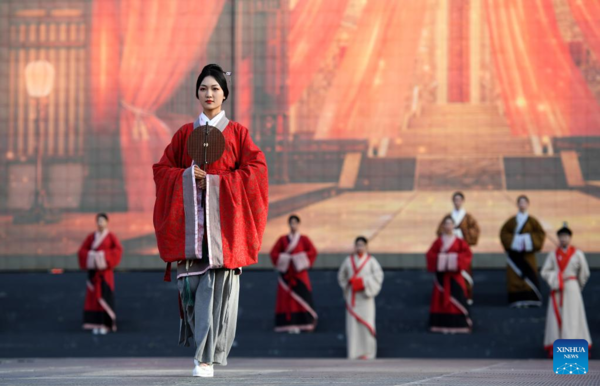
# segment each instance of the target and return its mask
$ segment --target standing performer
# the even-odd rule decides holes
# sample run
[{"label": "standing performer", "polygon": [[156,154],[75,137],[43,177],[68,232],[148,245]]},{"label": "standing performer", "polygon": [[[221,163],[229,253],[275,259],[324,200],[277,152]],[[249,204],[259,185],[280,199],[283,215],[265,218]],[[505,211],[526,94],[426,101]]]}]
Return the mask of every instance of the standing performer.
[{"label": "standing performer", "polygon": [[93,334],[100,334],[104,335],[111,331],[117,331],[114,293],[115,287],[113,270],[120,262],[122,254],[122,247],[116,236],[108,230],[108,217],[104,212],[96,215],[97,231],[88,235],[78,251],[79,268],[88,271],[87,288],[84,306],[84,317],[83,328],[91,330]]},{"label": "standing performer", "polygon": [[590,271],[584,253],[580,250],[570,245],[572,232],[565,224],[557,233],[560,245],[556,250],[549,253],[540,274],[548,284],[551,290],[547,313],[544,341],[544,347],[549,357],[553,357],[553,344],[556,339],[585,339],[588,343],[590,353],[592,344],[591,336],[588,327],[585,309],[581,293],[590,275]]},{"label": "standing performer", "polygon": [[[465,199],[463,192],[455,192],[452,197],[453,202],[455,209],[444,217],[451,216],[455,223],[454,234],[458,237],[466,241],[471,248],[477,244],[480,232],[480,229],[477,222],[474,217],[470,214],[462,207]],[[468,264],[470,265],[460,272],[466,281],[467,295],[467,303],[472,306],[473,303],[473,288],[474,284],[472,270],[472,264]],[[440,237],[444,232],[443,218],[438,227],[437,236]]]},{"label": "standing performer", "polygon": [[529,200],[527,196],[521,195],[517,200],[519,211],[517,215],[510,218],[501,229],[500,238],[507,255],[507,276],[508,298],[511,307],[541,307],[542,301],[537,271],[537,263],[535,253],[542,249],[545,238],[545,232],[539,222],[532,216],[528,215]]},{"label": "standing performer", "polygon": [[447,216],[442,222],[443,233],[432,245],[426,255],[428,271],[435,273],[433,291],[430,309],[429,327],[432,332],[453,333],[470,333],[472,329],[472,323],[469,313],[469,307],[467,301],[467,284],[461,272],[471,265],[472,255],[468,243],[454,234],[456,224],[451,216]]},{"label": "standing performer", "polygon": [[346,320],[347,354],[348,359],[375,359],[377,351],[377,346],[375,324],[375,298],[380,292],[384,276],[382,269],[376,259],[367,253],[367,239],[361,236],[355,239],[355,253],[344,260],[338,272],[338,282],[343,291],[346,307]]},{"label": "standing performer", "polygon": [[[192,340],[196,342],[195,365],[192,376],[213,377],[213,364],[225,365],[235,337],[237,318],[239,287],[239,275],[243,267],[257,262],[267,218],[268,204],[268,172],[264,154],[252,141],[248,129],[238,123],[228,120],[221,105],[229,96],[225,73],[218,65],[211,64],[204,67],[196,82],[196,96],[200,101],[203,111],[195,122],[184,125],[175,133],[162,158],[153,168],[157,196],[154,211],[154,223],[160,257],[168,263],[164,280],[170,281],[170,263],[177,261],[177,274],[181,310],[180,344],[189,345]],[[212,134],[224,139],[225,149],[219,160],[199,168],[187,152],[188,139],[195,130],[208,130],[207,124],[214,127]],[[210,152],[210,145],[207,141],[203,146]]]},{"label": "standing performer", "polygon": [[275,315],[275,331],[279,332],[300,333],[300,331],[314,331],[318,318],[313,306],[312,289],[308,273],[308,269],[312,267],[317,256],[317,251],[308,237],[299,233],[300,218],[296,215],[291,215],[288,220],[290,233],[279,238],[271,252],[271,259],[276,269],[279,273]]}]

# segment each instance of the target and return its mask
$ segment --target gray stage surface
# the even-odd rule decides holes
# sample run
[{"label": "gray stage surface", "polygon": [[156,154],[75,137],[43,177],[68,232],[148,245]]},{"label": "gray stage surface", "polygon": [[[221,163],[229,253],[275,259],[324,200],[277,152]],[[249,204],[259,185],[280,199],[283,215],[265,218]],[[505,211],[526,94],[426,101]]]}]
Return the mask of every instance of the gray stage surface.
[{"label": "gray stage surface", "polygon": [[52,359],[0,360],[0,384],[20,386],[31,385],[60,386],[73,385],[81,386],[104,385],[117,385],[121,386],[184,385],[206,384],[217,385],[442,385],[446,386],[493,385],[596,385],[600,384],[600,361],[590,361],[590,372],[585,375],[556,375],[552,373],[552,360],[450,360],[428,359],[393,359],[370,361],[350,361],[339,359],[232,359],[228,367],[217,367],[214,379],[191,378],[191,360],[187,358],[87,358],[83,359]]}]

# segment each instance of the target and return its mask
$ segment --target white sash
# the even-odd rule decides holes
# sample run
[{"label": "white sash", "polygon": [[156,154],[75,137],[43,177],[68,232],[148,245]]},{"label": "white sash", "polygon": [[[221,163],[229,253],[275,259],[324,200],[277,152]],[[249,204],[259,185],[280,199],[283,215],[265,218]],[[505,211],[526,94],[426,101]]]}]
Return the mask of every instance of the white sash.
[{"label": "white sash", "polygon": [[108,234],[108,229],[104,229],[104,231],[100,233],[101,232],[96,231],[93,243],[91,247],[92,250],[97,250]]},{"label": "white sash", "polygon": [[515,229],[515,234],[519,234],[526,223],[528,219],[529,216],[528,213],[523,213],[519,212],[516,217],[517,225]]},{"label": "white sash", "polygon": [[292,252],[297,246],[301,236],[299,232],[294,233],[296,234],[291,234],[290,232],[289,239],[290,241],[287,247],[285,252],[289,254],[293,253]]}]

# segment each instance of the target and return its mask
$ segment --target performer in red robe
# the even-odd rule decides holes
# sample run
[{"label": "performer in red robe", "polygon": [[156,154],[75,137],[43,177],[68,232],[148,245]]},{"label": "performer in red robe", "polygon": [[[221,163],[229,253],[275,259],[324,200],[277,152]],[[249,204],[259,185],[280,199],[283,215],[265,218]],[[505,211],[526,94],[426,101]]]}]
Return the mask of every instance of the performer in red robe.
[{"label": "performer in red robe", "polygon": [[302,331],[313,331],[316,327],[318,316],[314,310],[311,285],[308,273],[308,269],[312,268],[317,256],[317,251],[308,237],[299,233],[300,218],[296,215],[291,215],[288,220],[290,228],[290,234],[281,236],[271,250],[271,259],[276,269],[279,273],[275,312],[275,331],[280,332],[298,333]]},{"label": "performer in red robe", "polygon": [[470,333],[472,329],[472,323],[469,313],[469,306],[467,302],[467,287],[464,278],[460,272],[470,266],[472,258],[472,253],[467,242],[457,237],[454,233],[455,224],[452,216],[447,216],[443,221],[443,228],[444,232],[433,244],[426,254],[428,271],[435,273],[429,323],[431,332],[456,333]]},{"label": "performer in red robe", "polygon": [[84,317],[83,328],[92,330],[93,334],[105,334],[109,331],[117,331],[114,294],[114,269],[120,262],[122,254],[122,247],[116,236],[108,230],[108,215],[101,213],[96,216],[98,230],[87,237],[80,248],[78,254],[78,258],[80,269],[88,271],[87,288],[84,306]]},{"label": "performer in red robe", "polygon": [[[154,211],[154,223],[160,257],[168,263],[165,280],[170,280],[170,262],[177,262],[177,276],[181,302],[181,316],[180,343],[187,345],[194,340],[196,345],[194,376],[213,377],[213,364],[225,365],[235,336],[241,268],[257,262],[268,213],[268,173],[264,154],[252,141],[248,129],[238,123],[228,120],[221,106],[229,94],[225,73],[217,64],[205,66],[197,80],[196,94],[204,111],[195,122],[184,125],[175,133],[162,158],[153,168],[156,187],[156,201]],[[204,171],[194,164],[187,150],[187,139],[195,129],[207,124],[221,131],[225,141],[225,150],[220,159],[209,164]]]}]

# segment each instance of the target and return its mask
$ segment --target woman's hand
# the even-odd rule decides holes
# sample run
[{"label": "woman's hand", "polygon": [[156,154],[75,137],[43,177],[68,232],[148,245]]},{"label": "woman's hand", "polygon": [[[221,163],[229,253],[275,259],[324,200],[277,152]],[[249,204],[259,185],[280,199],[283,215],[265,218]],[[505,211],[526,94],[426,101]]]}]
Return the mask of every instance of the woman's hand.
[{"label": "woman's hand", "polygon": [[196,165],[194,165],[194,176],[196,180],[197,180],[200,187],[203,191],[206,187],[206,177],[207,173],[201,169]]},{"label": "woman's hand", "polygon": [[201,169],[196,165],[194,165],[194,175],[196,180],[201,180],[206,178],[207,173]]}]

